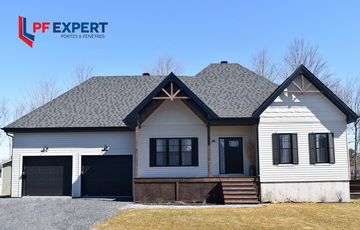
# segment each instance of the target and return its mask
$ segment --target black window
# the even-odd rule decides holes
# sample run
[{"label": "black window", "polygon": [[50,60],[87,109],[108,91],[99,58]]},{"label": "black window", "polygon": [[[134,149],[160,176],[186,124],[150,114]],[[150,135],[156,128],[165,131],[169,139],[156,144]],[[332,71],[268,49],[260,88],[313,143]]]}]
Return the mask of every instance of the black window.
[{"label": "black window", "polygon": [[272,136],[273,148],[273,164],[298,164],[298,155],[297,138],[297,134],[273,134]]},{"label": "black window", "polygon": [[150,167],[159,166],[198,166],[198,138],[150,138]]},{"label": "black window", "polygon": [[333,133],[311,133],[310,132],[309,137],[310,162],[311,164],[322,163],[335,163],[334,148],[334,146]]}]

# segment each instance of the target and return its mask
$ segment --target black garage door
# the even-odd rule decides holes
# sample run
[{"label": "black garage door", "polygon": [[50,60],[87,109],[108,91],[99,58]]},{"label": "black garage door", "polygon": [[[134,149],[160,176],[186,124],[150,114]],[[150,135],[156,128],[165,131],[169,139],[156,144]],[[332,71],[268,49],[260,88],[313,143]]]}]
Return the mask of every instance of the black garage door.
[{"label": "black garage door", "polygon": [[72,157],[23,157],[23,195],[28,196],[71,196],[71,191],[72,183],[71,185],[72,167]]},{"label": "black garage door", "polygon": [[82,159],[82,167],[81,188],[81,192],[82,196],[121,196],[132,197],[132,156],[83,156]]}]

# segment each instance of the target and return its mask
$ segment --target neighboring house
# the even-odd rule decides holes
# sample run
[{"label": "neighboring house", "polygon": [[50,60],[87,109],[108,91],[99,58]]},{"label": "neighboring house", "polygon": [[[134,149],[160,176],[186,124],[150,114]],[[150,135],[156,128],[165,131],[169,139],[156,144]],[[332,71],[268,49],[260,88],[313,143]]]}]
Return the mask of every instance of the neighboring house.
[{"label": "neighboring house", "polygon": [[8,196],[10,195],[11,187],[11,160],[8,160],[1,163],[0,162],[1,169],[0,167],[1,172],[0,181],[0,195],[4,195]]},{"label": "neighboring house", "polygon": [[237,64],[211,64],[193,77],[170,75],[166,77],[154,76],[132,76],[94,77],[5,127],[4,131],[13,135],[12,177],[11,197],[60,195],[76,197],[89,196],[119,196],[131,198],[138,202],[168,202],[181,201],[188,202],[249,203],[283,201],[349,201],[349,169],[347,149],[347,124],[356,120],[358,116],[308,70],[302,65],[279,86]]}]

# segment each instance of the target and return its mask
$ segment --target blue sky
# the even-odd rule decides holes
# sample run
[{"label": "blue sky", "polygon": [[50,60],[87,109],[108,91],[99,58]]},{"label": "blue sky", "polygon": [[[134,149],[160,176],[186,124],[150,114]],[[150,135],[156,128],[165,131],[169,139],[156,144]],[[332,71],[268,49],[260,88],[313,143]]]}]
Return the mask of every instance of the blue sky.
[{"label": "blue sky", "polygon": [[[184,75],[194,75],[209,64],[225,60],[238,63],[251,68],[251,56],[265,46],[275,58],[280,60],[284,54],[290,41],[296,38],[303,38],[311,44],[320,46],[319,53],[328,60],[331,71],[338,77],[344,80],[349,77],[358,76],[360,72],[358,68],[360,57],[360,1],[217,1],[206,0],[190,1],[186,0],[178,1],[111,1],[107,0],[99,1],[65,1],[5,1],[0,10],[0,27],[1,31],[0,44],[0,98],[6,97],[13,103],[19,99],[43,78],[56,78],[60,86],[65,85],[78,64],[94,66],[94,75],[131,75],[144,73],[146,66],[151,66],[159,55],[169,54],[182,63],[185,69]],[[34,48],[30,48],[18,38],[18,16],[27,17],[28,23],[37,22],[108,22],[104,39],[65,39],[49,31],[43,34],[38,32],[35,36]]]}]

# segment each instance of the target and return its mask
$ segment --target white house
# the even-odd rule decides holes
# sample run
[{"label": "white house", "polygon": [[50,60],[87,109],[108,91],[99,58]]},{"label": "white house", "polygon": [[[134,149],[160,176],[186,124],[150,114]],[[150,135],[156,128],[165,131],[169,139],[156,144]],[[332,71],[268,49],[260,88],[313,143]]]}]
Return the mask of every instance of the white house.
[{"label": "white house", "polygon": [[282,201],[349,201],[349,172],[346,125],[356,120],[358,116],[305,67],[301,66],[279,86],[237,64],[223,63],[211,64],[195,76],[176,76],[171,73],[168,77],[146,75],[136,76],[93,77],[41,107],[3,128],[8,134],[13,135],[12,178],[11,197],[46,195],[82,197],[89,196],[116,196],[132,199],[136,202],[175,202],[251,203]]}]

